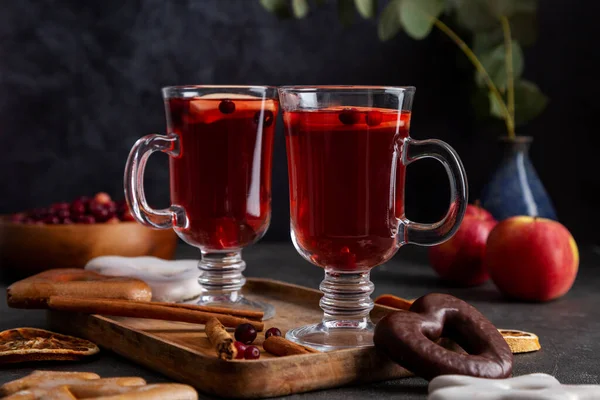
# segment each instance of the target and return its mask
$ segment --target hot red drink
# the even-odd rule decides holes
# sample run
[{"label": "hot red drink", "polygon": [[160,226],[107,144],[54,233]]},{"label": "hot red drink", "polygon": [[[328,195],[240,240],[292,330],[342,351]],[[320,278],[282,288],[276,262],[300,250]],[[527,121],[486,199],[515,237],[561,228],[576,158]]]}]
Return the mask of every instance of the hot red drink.
[{"label": "hot red drink", "polygon": [[188,243],[206,251],[239,249],[258,240],[265,232],[270,222],[271,170],[275,120],[278,110],[278,104],[276,100],[247,97],[227,97],[223,94],[216,97],[171,98],[167,100],[168,129],[179,136],[180,155],[170,158],[170,183],[172,203],[184,207],[190,225],[186,229],[176,228],[180,236]]},{"label": "hot red drink", "polygon": [[[411,112],[368,108],[333,108],[316,111],[284,112],[290,186],[290,207],[293,235],[302,253],[316,265],[341,271],[365,271],[386,261],[395,253],[397,247],[395,235],[399,218],[404,218],[404,187],[405,167],[395,158],[399,157],[400,147],[399,139],[408,137]],[[391,179],[396,179],[396,193],[390,193]]]}]

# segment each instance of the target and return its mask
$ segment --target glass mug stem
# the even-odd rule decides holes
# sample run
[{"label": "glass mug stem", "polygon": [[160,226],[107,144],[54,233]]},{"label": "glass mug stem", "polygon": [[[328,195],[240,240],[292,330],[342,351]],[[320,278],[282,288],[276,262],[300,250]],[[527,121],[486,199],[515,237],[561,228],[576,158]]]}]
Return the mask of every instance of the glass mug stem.
[{"label": "glass mug stem", "polygon": [[242,273],[246,267],[246,263],[242,260],[241,251],[228,252],[224,253],[214,253],[202,251],[198,267],[200,271],[199,283],[202,288],[202,296],[201,300],[204,302],[210,302],[226,298],[235,303],[239,298],[239,293],[246,281]]}]

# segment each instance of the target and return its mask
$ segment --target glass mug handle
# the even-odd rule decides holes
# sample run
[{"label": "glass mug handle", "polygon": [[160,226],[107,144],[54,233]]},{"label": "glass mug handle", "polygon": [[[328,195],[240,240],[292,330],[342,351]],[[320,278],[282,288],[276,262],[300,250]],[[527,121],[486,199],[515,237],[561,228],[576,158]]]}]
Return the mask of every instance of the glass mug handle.
[{"label": "glass mug handle", "polygon": [[148,205],[146,198],[143,184],[144,180],[144,172],[149,156],[156,151],[160,151],[176,157],[180,154],[179,136],[174,134],[164,135],[152,134],[143,137],[136,141],[131,150],[125,166],[124,182],[125,198],[131,211],[133,216],[139,223],[156,228],[162,229],[166,229],[174,227],[183,228],[187,228],[188,224],[188,220],[185,211],[182,206],[172,205],[166,209],[155,210]]},{"label": "glass mug handle", "polygon": [[406,166],[417,160],[427,158],[433,158],[443,164],[447,172],[450,183],[450,194],[451,200],[449,208],[446,214],[440,221],[430,224],[417,223],[406,219],[400,221],[398,232],[398,245],[411,244],[426,246],[432,246],[443,242],[450,238],[457,230],[464,216],[466,210],[468,199],[466,174],[460,158],[453,148],[441,140],[431,139],[419,141],[409,137],[402,140],[401,161]]}]

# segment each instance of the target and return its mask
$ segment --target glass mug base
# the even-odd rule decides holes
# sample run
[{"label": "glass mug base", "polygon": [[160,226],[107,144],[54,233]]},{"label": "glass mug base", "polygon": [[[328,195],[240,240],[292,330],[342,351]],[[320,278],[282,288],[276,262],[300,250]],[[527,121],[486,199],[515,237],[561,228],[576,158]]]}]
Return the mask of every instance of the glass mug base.
[{"label": "glass mug base", "polygon": [[339,320],[323,322],[293,329],[287,332],[285,337],[289,340],[304,346],[312,348],[323,352],[348,348],[357,348],[373,346],[374,325],[369,319],[358,321],[349,321]]},{"label": "glass mug base", "polygon": [[211,295],[203,295],[188,303],[199,305],[228,308],[239,310],[259,311],[264,313],[263,321],[273,318],[275,315],[275,309],[273,305],[263,302],[250,299],[240,294],[234,293],[233,294]]}]

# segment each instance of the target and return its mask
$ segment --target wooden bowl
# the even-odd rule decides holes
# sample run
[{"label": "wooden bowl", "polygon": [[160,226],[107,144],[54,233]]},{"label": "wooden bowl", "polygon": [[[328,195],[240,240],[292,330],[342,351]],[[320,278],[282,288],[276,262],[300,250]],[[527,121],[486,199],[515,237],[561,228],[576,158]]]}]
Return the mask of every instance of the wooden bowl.
[{"label": "wooden bowl", "polygon": [[29,275],[53,268],[83,268],[90,259],[105,255],[136,256],[154,256],[165,259],[173,259],[177,243],[177,236],[173,230],[160,230],[147,227],[135,222],[57,225],[33,225],[12,223],[0,217],[0,270],[9,270],[17,275]]}]

